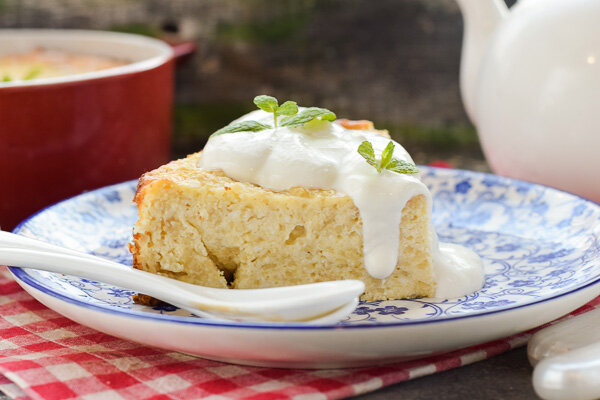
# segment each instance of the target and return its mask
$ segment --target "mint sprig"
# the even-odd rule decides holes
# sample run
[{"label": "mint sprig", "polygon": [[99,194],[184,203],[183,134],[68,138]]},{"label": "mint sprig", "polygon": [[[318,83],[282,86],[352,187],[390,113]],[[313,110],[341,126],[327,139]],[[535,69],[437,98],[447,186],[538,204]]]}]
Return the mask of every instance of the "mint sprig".
[{"label": "mint sprig", "polygon": [[419,172],[419,169],[413,164],[403,160],[393,157],[394,144],[391,140],[382,152],[380,160],[377,160],[372,145],[369,141],[363,141],[358,148],[358,153],[366,160],[368,164],[374,167],[377,171],[379,173],[386,169],[401,174],[415,174]]},{"label": "mint sprig", "polygon": [[[266,129],[277,128],[279,125],[283,127],[299,127],[315,119],[327,121],[333,121],[337,118],[334,113],[327,109],[314,107],[307,108],[298,113],[299,109],[297,103],[293,101],[287,101],[280,105],[277,99],[271,96],[263,95],[259,95],[254,98],[254,104],[260,109],[269,113],[273,113],[273,126],[255,121],[245,121],[238,123],[233,123],[213,133],[210,137],[228,133],[242,132],[245,131],[258,132]],[[281,120],[281,124],[278,123],[280,116],[286,116]]]},{"label": "mint sprig", "polygon": [[298,107],[296,102],[292,101],[286,101],[280,107],[277,99],[273,97],[265,95],[259,95],[254,98],[254,103],[258,108],[262,110],[273,114],[274,127],[276,128],[278,125],[278,117],[283,115],[290,116],[294,115],[298,113]]}]

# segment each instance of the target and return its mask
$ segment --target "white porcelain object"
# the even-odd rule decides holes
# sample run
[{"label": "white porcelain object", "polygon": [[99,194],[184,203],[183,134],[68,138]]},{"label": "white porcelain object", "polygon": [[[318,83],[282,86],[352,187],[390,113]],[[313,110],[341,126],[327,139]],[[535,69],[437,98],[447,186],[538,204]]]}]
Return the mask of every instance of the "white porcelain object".
[{"label": "white porcelain object", "polygon": [[535,366],[538,363],[547,358],[563,354],[595,343],[600,342],[600,309],[596,309],[578,316],[570,318],[536,332],[530,340],[528,344],[528,355],[530,363]]},{"label": "white porcelain object", "polygon": [[533,375],[533,383],[536,393],[544,399],[571,400],[596,399],[600,397],[600,336],[600,309],[595,309],[581,315],[567,319],[537,332],[530,340],[528,346],[528,356],[531,363],[536,366]]},{"label": "white porcelain object", "polygon": [[119,263],[6,232],[0,232],[0,264],[22,267],[27,267],[82,277],[111,284],[147,294],[184,309],[196,315],[208,318],[259,321],[305,321],[311,323],[335,323],[347,317],[354,309],[358,303],[358,297],[364,290],[364,282],[353,280],[326,282],[304,285],[263,289],[236,290],[218,289],[194,285],[128,267]]},{"label": "white porcelain object", "polygon": [[487,159],[495,173],[550,185],[578,194],[600,202],[600,187],[597,176],[600,164],[597,152],[600,147],[600,38],[600,0],[520,0],[509,12],[502,0],[457,0],[463,13],[465,28],[461,66],[461,89],[464,103],[469,116],[476,127]]},{"label": "white porcelain object", "polygon": [[590,400],[600,398],[600,342],[595,343],[554,357],[544,359],[536,366],[533,376],[533,384],[535,392],[543,399],[550,400]]}]

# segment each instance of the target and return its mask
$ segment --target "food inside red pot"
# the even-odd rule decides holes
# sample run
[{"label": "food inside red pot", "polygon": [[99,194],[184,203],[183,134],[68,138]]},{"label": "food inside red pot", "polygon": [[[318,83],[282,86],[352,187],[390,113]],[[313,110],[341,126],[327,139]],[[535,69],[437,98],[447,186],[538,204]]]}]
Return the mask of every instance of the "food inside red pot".
[{"label": "food inside red pot", "polygon": [[5,82],[46,78],[70,75],[112,68],[124,65],[129,63],[129,61],[110,57],[86,54],[74,53],[57,49],[49,49],[40,47],[25,52],[11,53],[0,56],[0,80]]},{"label": "food inside red pot", "polygon": [[[0,148],[0,183],[2,190],[0,201],[0,225],[4,231],[10,229],[26,217],[51,204],[87,190],[131,179],[169,160],[173,87],[173,49],[162,41],[135,35],[93,31],[53,30],[0,30]],[[20,75],[12,71],[6,80],[2,74],[6,60],[23,60]],[[42,70],[33,75],[31,68],[41,65]],[[50,59],[62,59],[68,63],[53,63]]]}]

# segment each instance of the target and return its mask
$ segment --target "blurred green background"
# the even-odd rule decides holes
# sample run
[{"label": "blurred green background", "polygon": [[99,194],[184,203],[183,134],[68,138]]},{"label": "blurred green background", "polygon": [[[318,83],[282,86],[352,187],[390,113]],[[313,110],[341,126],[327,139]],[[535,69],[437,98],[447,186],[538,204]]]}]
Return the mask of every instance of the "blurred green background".
[{"label": "blurred green background", "polygon": [[482,156],[475,131],[465,115],[460,98],[458,80],[463,18],[453,0],[112,0],[0,0],[0,28],[15,27],[101,29],[136,33],[178,41],[194,41],[197,47],[195,54],[177,67],[173,158],[201,149],[210,134],[240,115],[253,109],[252,98],[257,94],[270,94],[282,100],[293,99],[301,105],[326,107],[335,111],[339,117],[373,120],[378,128],[388,129],[393,137],[406,147],[419,164],[441,159],[449,161],[458,167],[483,170],[487,168]]}]

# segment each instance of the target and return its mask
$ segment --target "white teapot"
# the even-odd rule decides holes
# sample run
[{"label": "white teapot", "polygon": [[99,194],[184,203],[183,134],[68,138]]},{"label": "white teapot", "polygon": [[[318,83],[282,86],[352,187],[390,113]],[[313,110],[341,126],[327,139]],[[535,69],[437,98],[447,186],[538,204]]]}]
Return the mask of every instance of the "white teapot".
[{"label": "white teapot", "polygon": [[463,101],[468,114],[477,129],[484,152],[491,167],[496,173],[560,188],[600,202],[600,0],[521,0],[509,10],[502,0],[457,0],[465,22],[460,82]]}]

